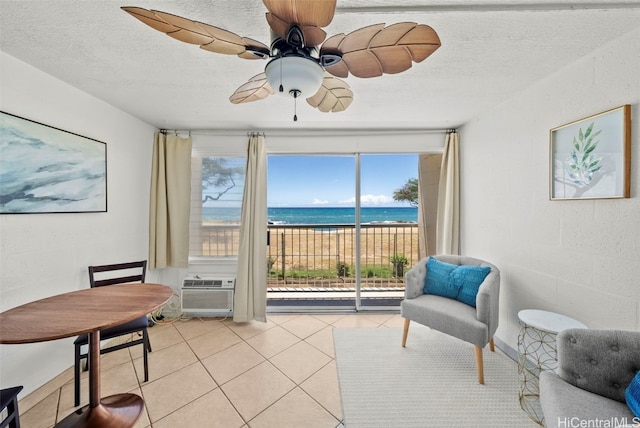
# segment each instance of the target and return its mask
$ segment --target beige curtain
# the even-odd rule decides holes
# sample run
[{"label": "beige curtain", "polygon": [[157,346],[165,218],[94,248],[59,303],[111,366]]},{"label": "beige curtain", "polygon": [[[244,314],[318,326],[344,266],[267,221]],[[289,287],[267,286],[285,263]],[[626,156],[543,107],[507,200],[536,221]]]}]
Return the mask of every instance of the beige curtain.
[{"label": "beige curtain", "polygon": [[149,240],[149,267],[153,269],[170,266],[177,267],[188,267],[189,237],[190,195],[191,173],[191,152],[192,142],[191,137],[183,138],[176,135],[166,135],[162,133],[156,133],[154,140],[150,203]]},{"label": "beige curtain", "polygon": [[[429,248],[428,237],[427,222],[426,213],[424,212],[424,208],[425,204],[424,197],[420,184],[421,182],[419,178],[418,199],[418,261],[429,255]],[[420,177],[421,173],[419,168],[419,177]]]},{"label": "beige curtain", "polygon": [[244,322],[254,320],[266,322],[266,310],[267,242],[266,238],[267,232],[266,158],[265,139],[263,135],[251,135],[249,139],[246,174],[242,205],[239,250],[235,294],[233,319],[237,322]]},{"label": "beige curtain", "polygon": [[435,154],[423,154],[419,156],[418,175],[418,206],[419,260],[429,255],[436,254],[436,226],[438,194],[438,186],[441,164],[442,155],[439,153]]},{"label": "beige curtain", "polygon": [[451,254],[458,255],[460,250],[459,245],[459,230],[460,224],[459,214],[460,204],[459,199],[460,195],[459,180],[459,134],[455,131],[447,133],[442,159],[439,184],[437,214],[436,237],[436,246],[437,254]]}]

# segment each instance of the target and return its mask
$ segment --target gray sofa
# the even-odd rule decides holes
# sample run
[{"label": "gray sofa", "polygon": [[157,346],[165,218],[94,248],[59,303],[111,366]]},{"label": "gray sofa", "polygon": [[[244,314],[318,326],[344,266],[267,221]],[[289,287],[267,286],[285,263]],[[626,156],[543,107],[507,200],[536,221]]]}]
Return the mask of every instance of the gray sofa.
[{"label": "gray sofa", "polygon": [[[540,400],[547,427],[599,426],[640,426],[640,419],[635,418],[625,401],[625,390],[635,375],[640,369],[640,332],[612,330],[569,329],[560,332],[557,337],[558,370],[554,371],[543,371],[540,376]],[[599,419],[603,425],[587,425]]]}]

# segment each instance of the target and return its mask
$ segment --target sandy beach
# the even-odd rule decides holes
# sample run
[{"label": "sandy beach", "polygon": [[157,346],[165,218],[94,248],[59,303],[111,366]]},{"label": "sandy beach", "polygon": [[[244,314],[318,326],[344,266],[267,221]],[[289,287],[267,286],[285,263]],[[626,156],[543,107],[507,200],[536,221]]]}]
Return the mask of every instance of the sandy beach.
[{"label": "sandy beach", "polygon": [[[356,244],[355,228],[351,225],[332,226],[284,225],[268,225],[269,245],[267,251],[267,257],[272,271],[285,271],[288,277],[296,271],[336,271],[340,265],[346,265],[350,275],[354,275],[353,270],[356,260]],[[376,277],[385,272],[387,277],[393,269],[392,259],[397,255],[403,255],[407,260],[407,269],[418,261],[418,226],[410,223],[382,223],[362,226],[360,239],[363,276]],[[239,239],[238,225],[214,223],[207,223],[203,229],[203,234],[206,238],[202,243],[203,256],[227,256],[237,254]]]}]

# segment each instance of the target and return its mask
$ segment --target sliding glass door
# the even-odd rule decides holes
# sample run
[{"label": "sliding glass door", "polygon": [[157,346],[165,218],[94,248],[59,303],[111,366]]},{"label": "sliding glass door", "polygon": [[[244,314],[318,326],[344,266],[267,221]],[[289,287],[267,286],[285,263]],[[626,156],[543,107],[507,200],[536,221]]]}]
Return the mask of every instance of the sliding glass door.
[{"label": "sliding glass door", "polygon": [[358,156],[359,162],[359,192],[360,208],[359,241],[361,246],[359,260],[358,305],[361,309],[397,306],[404,294],[404,272],[417,261],[418,247],[417,202],[418,166],[417,155],[409,154],[363,154]]},{"label": "sliding glass door", "polygon": [[403,291],[403,270],[413,259],[414,249],[417,245],[416,230],[417,209],[401,196],[393,196],[409,181],[417,176],[417,156],[413,155],[273,155],[268,157],[268,205],[269,209],[268,296],[270,309],[285,308],[289,310],[297,308],[345,309],[397,306]]},{"label": "sliding glass door", "polygon": [[355,283],[349,270],[354,260],[354,250],[353,235],[355,226],[354,187],[355,165],[353,156],[310,156],[276,155],[268,157],[268,217],[269,221],[268,276],[268,297],[270,306],[300,307],[353,308],[355,304]]}]

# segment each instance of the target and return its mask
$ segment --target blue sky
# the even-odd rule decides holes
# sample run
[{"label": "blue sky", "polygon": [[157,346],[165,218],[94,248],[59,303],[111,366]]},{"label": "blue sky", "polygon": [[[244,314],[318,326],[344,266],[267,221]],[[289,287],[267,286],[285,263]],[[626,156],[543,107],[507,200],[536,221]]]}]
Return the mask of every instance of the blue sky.
[{"label": "blue sky", "polygon": [[[268,207],[290,207],[323,206],[330,207],[355,206],[355,156],[283,156],[270,155],[268,159]],[[417,178],[418,170],[417,155],[361,155],[361,206],[409,206],[408,203],[399,203],[393,200],[393,192],[404,185],[408,179]]]}]

